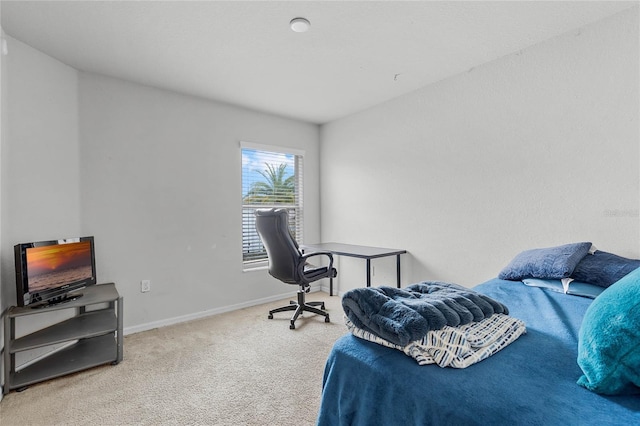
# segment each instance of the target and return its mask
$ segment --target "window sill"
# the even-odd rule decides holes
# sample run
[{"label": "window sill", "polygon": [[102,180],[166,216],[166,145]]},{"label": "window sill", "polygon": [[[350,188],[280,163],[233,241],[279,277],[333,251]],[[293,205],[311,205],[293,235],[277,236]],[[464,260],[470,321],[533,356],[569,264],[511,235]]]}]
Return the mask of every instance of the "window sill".
[{"label": "window sill", "polygon": [[268,265],[265,263],[259,263],[255,264],[243,264],[243,272],[250,272],[255,271],[268,270]]}]

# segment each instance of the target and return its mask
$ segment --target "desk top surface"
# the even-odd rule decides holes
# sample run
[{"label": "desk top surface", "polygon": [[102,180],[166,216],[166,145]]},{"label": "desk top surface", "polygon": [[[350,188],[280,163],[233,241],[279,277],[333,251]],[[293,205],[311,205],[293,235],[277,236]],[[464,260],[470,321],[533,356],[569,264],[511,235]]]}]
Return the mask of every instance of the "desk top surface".
[{"label": "desk top surface", "polygon": [[337,255],[341,255],[353,257],[366,258],[372,258],[398,255],[406,253],[406,250],[365,246],[332,242],[328,242],[326,243],[302,244],[301,249],[308,251],[327,251]]}]

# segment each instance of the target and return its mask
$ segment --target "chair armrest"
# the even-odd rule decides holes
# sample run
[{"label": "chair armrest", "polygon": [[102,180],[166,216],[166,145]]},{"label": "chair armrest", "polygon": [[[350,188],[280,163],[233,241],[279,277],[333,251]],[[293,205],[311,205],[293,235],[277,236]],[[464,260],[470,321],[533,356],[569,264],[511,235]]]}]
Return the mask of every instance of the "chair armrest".
[{"label": "chair armrest", "polygon": [[317,251],[319,252],[316,252],[306,253],[301,256],[301,260],[303,260],[306,262],[307,259],[313,256],[317,256],[321,255],[326,256],[329,258],[329,264],[328,268],[331,269],[333,266],[333,256],[331,252]]},{"label": "chair armrest", "polygon": [[331,273],[333,269],[333,256],[331,252],[317,251],[319,252],[304,253],[306,254],[301,255],[300,260],[298,264],[298,275],[303,282],[308,285],[311,282],[305,279],[304,269],[308,259],[314,256],[326,256],[329,260],[329,264],[327,268],[328,273],[327,277],[330,277]]}]

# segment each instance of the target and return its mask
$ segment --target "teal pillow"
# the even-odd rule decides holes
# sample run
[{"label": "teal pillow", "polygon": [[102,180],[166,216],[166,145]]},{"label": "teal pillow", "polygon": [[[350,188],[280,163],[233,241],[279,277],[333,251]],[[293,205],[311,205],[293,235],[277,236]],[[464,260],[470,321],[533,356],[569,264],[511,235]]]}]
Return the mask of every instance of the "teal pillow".
[{"label": "teal pillow", "polygon": [[591,304],[586,312],[579,332],[578,353],[578,363],[584,374],[578,379],[578,384],[596,393],[610,395],[640,393],[640,267],[627,275],[603,291]]}]

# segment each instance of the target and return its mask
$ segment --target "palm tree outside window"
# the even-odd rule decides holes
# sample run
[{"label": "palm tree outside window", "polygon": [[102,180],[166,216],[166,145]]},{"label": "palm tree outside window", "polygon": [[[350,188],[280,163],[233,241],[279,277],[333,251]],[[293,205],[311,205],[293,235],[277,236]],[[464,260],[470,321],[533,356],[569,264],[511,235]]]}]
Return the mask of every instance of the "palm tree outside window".
[{"label": "palm tree outside window", "polygon": [[267,254],[255,229],[255,210],[261,208],[286,208],[289,213],[290,231],[298,243],[302,243],[303,216],[302,211],[303,153],[286,150],[281,151],[276,148],[259,146],[243,142],[241,146],[242,154],[242,198],[243,202],[242,215],[242,246],[243,262],[245,269],[266,265]]}]

